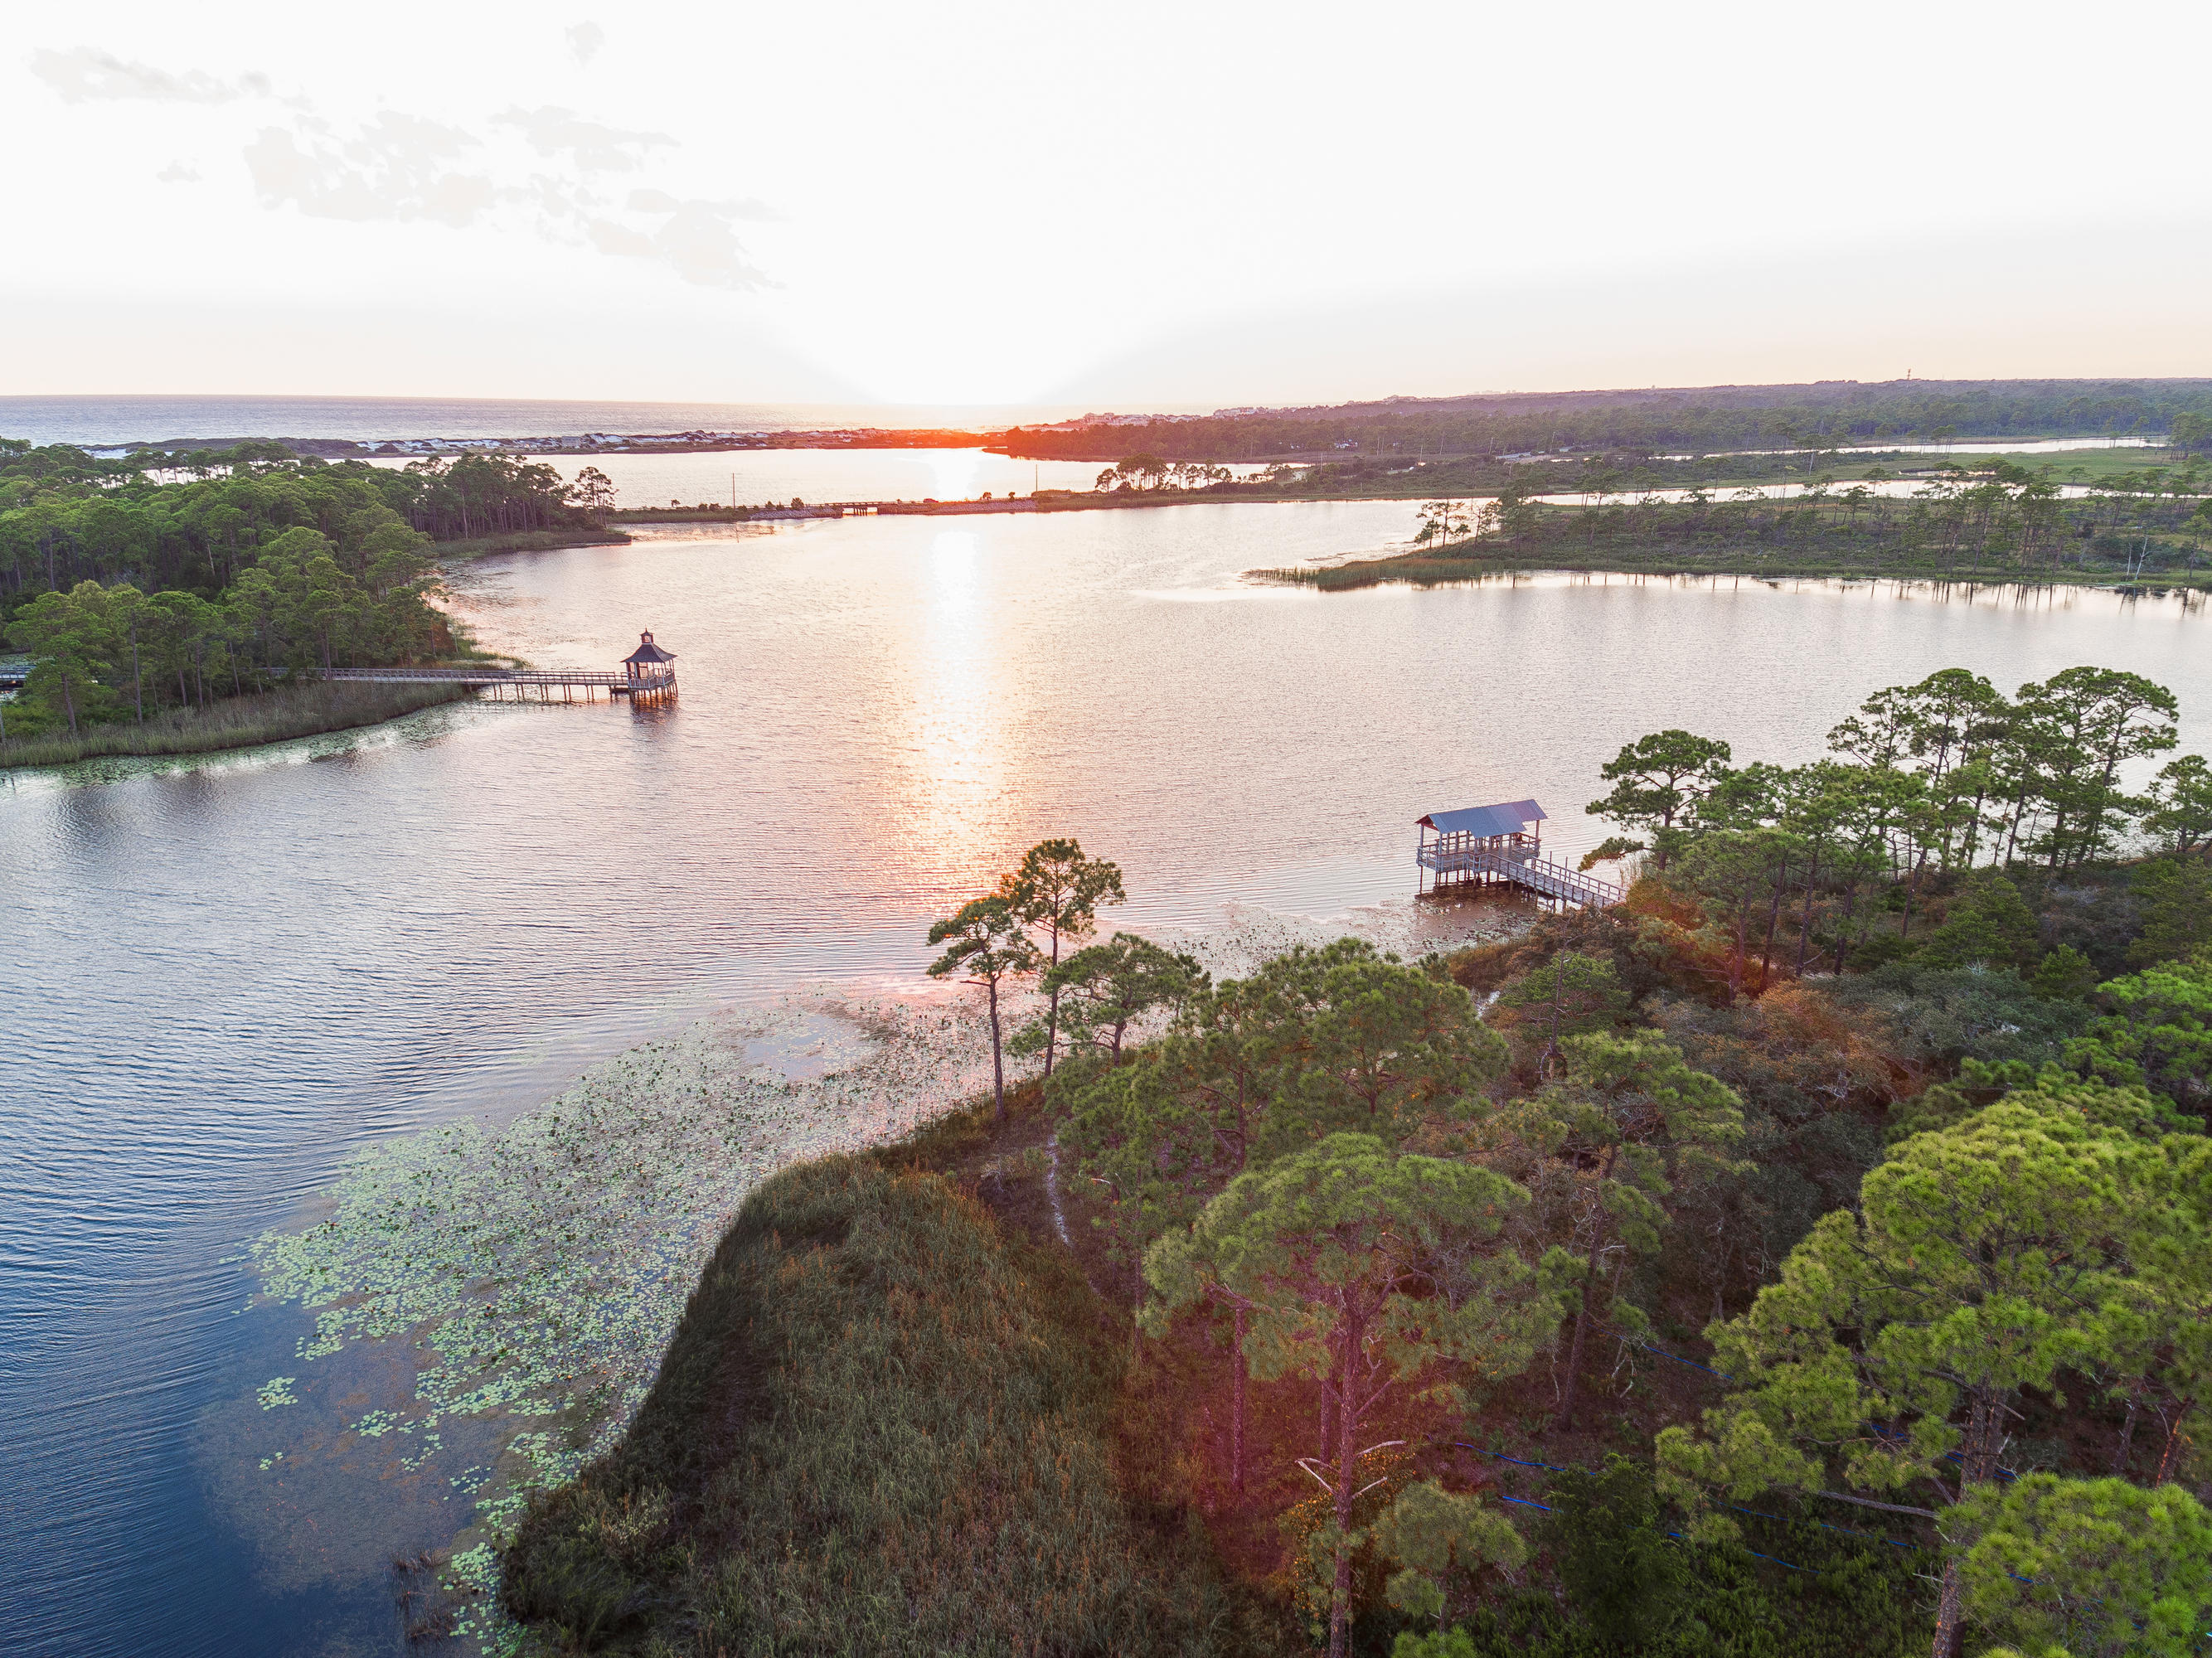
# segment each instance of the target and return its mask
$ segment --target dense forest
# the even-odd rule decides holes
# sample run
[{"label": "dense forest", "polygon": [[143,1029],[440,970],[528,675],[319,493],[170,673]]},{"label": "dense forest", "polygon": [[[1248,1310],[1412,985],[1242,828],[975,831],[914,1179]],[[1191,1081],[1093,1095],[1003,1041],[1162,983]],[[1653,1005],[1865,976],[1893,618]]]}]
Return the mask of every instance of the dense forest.
[{"label": "dense forest", "polygon": [[1099,911],[1123,898],[1120,870],[1057,841],[932,931],[936,974],[981,987],[994,1031],[1042,1072],[909,1153],[793,1170],[748,1204],[693,1303],[658,1389],[622,1449],[534,1508],[507,1559],[507,1604],[570,1649],[1288,1652],[1312,1647],[1413,1657],[2199,1653],[2212,1611],[2212,1523],[2199,1418],[2212,1371],[2212,772],[2176,748],[2174,697],[2138,675],[2080,667],[2008,695],[1963,670],[1875,693],[1807,764],[1777,766],[1683,730],[1639,738],[1604,766],[1594,811],[1620,830],[1590,860],[1639,859],[1624,904],[1542,916],[1507,940],[1407,963],[1355,939],[1290,951],[1232,981],[1132,933],[1097,939]]},{"label": "dense forest", "polygon": [[1307,457],[1351,449],[1364,454],[1503,456],[1572,449],[1649,455],[1783,446],[1948,442],[1951,440],[2157,434],[2201,446],[2212,440],[2212,380],[1906,382],[1903,381],[1496,395],[1217,413],[1213,416],[1015,429],[1003,434],[1003,447],[1015,457],[1116,461],[1134,454],[1212,462]]},{"label": "dense forest", "polygon": [[33,664],[22,700],[5,711],[9,738],[84,726],[208,703],[321,669],[434,658],[453,650],[451,633],[425,598],[435,587],[433,543],[550,527],[577,518],[553,469],[494,455],[428,460],[398,469],[323,463],[263,442],[185,457],[106,461],[76,449],[0,439],[0,629]]}]

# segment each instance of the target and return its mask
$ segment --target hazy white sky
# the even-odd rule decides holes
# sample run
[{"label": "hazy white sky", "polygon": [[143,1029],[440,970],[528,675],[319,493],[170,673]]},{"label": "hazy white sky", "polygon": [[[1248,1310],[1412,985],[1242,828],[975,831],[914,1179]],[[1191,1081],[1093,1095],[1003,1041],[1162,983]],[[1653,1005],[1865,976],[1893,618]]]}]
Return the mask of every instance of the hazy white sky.
[{"label": "hazy white sky", "polygon": [[344,393],[943,403],[1241,404],[1491,389],[1919,375],[2212,374],[2212,185],[2200,157],[2212,8],[2197,0],[2115,13],[2025,4],[1298,6],[940,4],[578,8],[463,4],[428,11],[216,4],[16,9],[0,52],[0,138],[12,161],[0,280],[0,392]]}]

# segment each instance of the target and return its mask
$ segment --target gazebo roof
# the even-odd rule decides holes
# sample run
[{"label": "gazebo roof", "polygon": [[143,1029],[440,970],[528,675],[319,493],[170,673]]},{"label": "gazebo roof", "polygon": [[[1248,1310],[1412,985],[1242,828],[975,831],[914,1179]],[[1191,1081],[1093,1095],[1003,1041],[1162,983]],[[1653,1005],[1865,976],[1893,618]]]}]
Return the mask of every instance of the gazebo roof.
[{"label": "gazebo roof", "polygon": [[665,650],[656,645],[650,630],[641,633],[640,647],[623,660],[625,665],[657,664],[675,660],[675,653]]},{"label": "gazebo roof", "polygon": [[1522,800],[1427,814],[1419,823],[1441,833],[1465,833],[1485,838],[1523,832],[1529,823],[1545,820],[1547,816],[1534,799]]}]

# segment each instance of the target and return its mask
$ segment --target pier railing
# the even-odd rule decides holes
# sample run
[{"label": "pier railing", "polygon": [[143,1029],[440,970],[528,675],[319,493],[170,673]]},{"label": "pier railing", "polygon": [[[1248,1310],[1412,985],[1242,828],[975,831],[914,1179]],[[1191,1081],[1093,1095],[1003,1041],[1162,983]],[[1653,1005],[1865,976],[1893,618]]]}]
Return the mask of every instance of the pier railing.
[{"label": "pier railing", "polygon": [[1455,878],[1471,880],[1485,878],[1522,886],[1542,895],[1578,906],[1605,908],[1620,902],[1626,896],[1623,886],[1535,855],[1524,849],[1493,850],[1443,847],[1431,843],[1419,849],[1419,863],[1442,878]]},{"label": "pier railing", "polygon": [[550,691],[594,693],[603,689],[611,695],[653,695],[672,692],[677,683],[672,667],[649,668],[633,677],[624,671],[568,669],[523,670],[488,667],[398,667],[338,668],[325,671],[320,677],[331,681],[389,683],[441,683],[504,690],[511,688],[517,695],[533,689],[543,695]]}]

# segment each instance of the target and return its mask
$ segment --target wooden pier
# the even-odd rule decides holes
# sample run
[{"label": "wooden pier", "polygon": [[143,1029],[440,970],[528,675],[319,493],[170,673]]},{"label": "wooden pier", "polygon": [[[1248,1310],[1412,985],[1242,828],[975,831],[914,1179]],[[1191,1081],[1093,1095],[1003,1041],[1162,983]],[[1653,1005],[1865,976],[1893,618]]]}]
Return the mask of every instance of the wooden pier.
[{"label": "wooden pier", "polygon": [[614,670],[398,667],[332,669],[320,676],[325,680],[352,683],[455,684],[491,692],[495,700],[537,700],[542,701],[596,701],[603,691],[608,698],[627,697],[638,703],[672,700],[678,694],[674,653],[657,647],[650,632],[641,634],[640,647]]},{"label": "wooden pier", "polygon": [[1626,894],[1621,886],[1543,857],[1540,827],[1547,816],[1535,801],[1529,799],[1428,814],[1418,820],[1420,835],[1417,855],[1418,891],[1423,895],[1440,895],[1493,886],[1514,887],[1565,906],[1604,908],[1620,902]]}]

